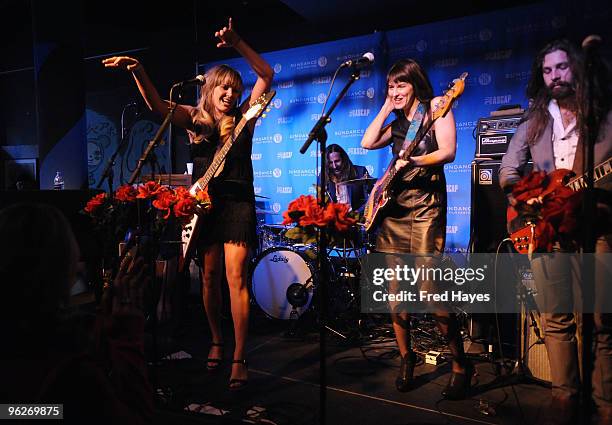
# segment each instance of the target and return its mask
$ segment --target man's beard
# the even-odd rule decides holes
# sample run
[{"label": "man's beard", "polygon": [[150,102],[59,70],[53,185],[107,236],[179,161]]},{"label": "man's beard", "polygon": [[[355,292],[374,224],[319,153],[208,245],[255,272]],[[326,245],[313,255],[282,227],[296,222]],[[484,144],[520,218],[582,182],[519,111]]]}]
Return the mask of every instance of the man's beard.
[{"label": "man's beard", "polygon": [[547,87],[550,95],[552,99],[559,100],[565,99],[571,96],[575,95],[575,89],[571,84],[563,82],[552,84]]}]

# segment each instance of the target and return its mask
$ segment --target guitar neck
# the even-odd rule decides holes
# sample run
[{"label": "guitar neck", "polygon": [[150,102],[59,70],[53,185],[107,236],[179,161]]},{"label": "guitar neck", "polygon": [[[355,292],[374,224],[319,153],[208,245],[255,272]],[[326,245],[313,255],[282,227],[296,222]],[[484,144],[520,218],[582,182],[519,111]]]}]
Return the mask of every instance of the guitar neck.
[{"label": "guitar neck", "polygon": [[[608,159],[594,168],[593,172],[594,178],[594,183],[602,179],[608,175],[612,173],[612,158]],[[585,173],[584,174],[569,181],[566,185],[568,187],[575,191],[579,190],[586,187]]]},{"label": "guitar neck", "polygon": [[199,186],[201,190],[202,189],[206,188],[214,176],[216,172],[223,162],[228,152],[233,145],[234,142],[246,124],[246,120],[244,116],[236,126],[233,132],[231,140],[226,141],[219,151],[215,155],[211,164],[208,168],[206,172],[195,184]]}]

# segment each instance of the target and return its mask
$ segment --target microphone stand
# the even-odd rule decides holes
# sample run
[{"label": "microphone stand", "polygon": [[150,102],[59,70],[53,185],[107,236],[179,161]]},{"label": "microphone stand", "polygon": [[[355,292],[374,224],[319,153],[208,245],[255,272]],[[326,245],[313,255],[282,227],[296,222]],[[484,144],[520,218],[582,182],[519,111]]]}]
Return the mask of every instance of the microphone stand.
[{"label": "microphone stand", "polygon": [[[318,244],[318,271],[319,277],[318,298],[319,316],[320,362],[320,406],[319,425],[325,425],[326,421],[326,387],[326,344],[327,314],[327,292],[328,276],[327,261],[326,257],[327,253],[327,235],[325,230],[321,230],[318,235],[319,239]],[[326,205],[326,192],[325,188],[326,182],[326,148],[327,134],[325,127],[331,120],[331,114],[345,95],[349,88],[360,76],[360,71],[354,67],[349,80],[327,112],[322,115],[309,133],[309,137],[305,142],[300,150],[300,154],[304,154],[314,140],[318,141],[320,146],[321,164],[320,178],[318,184],[318,203],[324,209]]]},{"label": "microphone stand", "polygon": [[98,183],[95,189],[99,189],[103,183],[105,179],[108,179],[109,195],[112,196],[113,192],[114,167],[116,158],[119,152],[124,146],[126,142],[127,138],[126,137],[128,132],[124,126],[124,118],[125,112],[130,106],[134,106],[134,103],[129,103],[123,107],[121,115],[121,138],[117,147],[107,162],[106,166]]}]

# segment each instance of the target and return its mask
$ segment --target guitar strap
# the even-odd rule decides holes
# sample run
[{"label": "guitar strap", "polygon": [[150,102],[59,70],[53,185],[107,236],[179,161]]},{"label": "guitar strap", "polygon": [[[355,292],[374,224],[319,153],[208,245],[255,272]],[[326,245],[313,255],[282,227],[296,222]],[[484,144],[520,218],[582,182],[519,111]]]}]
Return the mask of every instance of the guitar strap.
[{"label": "guitar strap", "polygon": [[419,102],[416,110],[414,114],[408,130],[405,137],[401,150],[406,150],[410,144],[415,138],[426,114],[426,109],[424,103]]}]

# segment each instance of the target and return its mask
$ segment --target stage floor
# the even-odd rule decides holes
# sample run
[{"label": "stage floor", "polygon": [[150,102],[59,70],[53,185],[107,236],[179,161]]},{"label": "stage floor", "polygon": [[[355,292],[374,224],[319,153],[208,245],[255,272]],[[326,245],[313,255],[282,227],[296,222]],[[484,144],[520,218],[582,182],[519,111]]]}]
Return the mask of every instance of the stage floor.
[{"label": "stage floor", "polygon": [[[226,333],[225,361],[219,371],[211,373],[206,370],[206,360],[210,338],[204,315],[198,302],[192,300],[176,336],[171,336],[172,326],[164,323],[158,327],[157,348],[159,361],[149,370],[160,400],[158,423],[212,423],[311,424],[319,423],[319,346],[317,329],[306,319],[301,322],[305,335],[299,338],[285,337],[290,322],[267,319],[254,307],[251,316],[251,330],[248,342],[249,386],[238,393],[227,390],[233,345],[230,318],[224,318]],[[461,401],[443,400],[440,393],[450,374],[450,366],[447,362],[437,366],[421,363],[415,369],[416,389],[402,394],[393,387],[400,362],[391,334],[391,326],[380,315],[375,322],[362,326],[362,330],[378,335],[376,339],[362,338],[361,347],[353,341],[348,343],[331,332],[327,338],[327,424],[501,424],[538,423],[541,410],[549,400],[550,390],[544,386],[521,380],[518,374],[496,377],[494,364],[483,357],[474,356],[478,376],[474,377],[471,398]],[[191,405],[192,410],[201,409],[200,414],[185,411]],[[148,352],[152,357],[151,342],[149,338]]]}]

